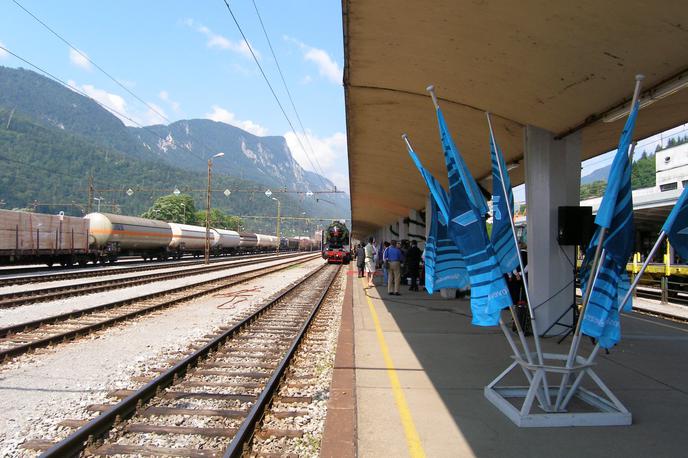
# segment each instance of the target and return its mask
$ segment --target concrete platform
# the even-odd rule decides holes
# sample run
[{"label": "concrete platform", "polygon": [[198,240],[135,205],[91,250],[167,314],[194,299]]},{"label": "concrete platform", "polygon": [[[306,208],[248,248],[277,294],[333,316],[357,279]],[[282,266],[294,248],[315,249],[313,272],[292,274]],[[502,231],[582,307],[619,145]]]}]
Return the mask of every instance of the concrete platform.
[{"label": "concrete platform", "polygon": [[[356,405],[356,444],[358,457],[392,457],[415,456],[450,457],[474,456],[487,457],[569,457],[594,456],[617,457],[672,457],[688,455],[688,436],[686,432],[688,412],[688,325],[636,314],[623,317],[623,341],[609,354],[599,356],[596,371],[633,414],[633,426],[624,427],[546,428],[523,429],[516,427],[483,397],[483,388],[510,363],[508,346],[504,337],[497,329],[471,326],[468,300],[450,300],[402,289],[402,296],[388,296],[385,288],[364,289],[364,282],[353,273],[354,362]],[[544,351],[567,352],[570,339],[558,346],[555,339],[544,339]],[[587,339],[583,345],[583,354],[588,354],[592,346]]]}]

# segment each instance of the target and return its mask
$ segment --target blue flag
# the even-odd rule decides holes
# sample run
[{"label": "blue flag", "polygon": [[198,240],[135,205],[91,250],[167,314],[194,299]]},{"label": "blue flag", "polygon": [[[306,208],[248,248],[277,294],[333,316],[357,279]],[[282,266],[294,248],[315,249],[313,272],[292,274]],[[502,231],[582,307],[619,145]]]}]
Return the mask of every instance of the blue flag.
[{"label": "blue flag", "polygon": [[460,252],[452,240],[448,236],[446,223],[441,223],[441,214],[438,210],[436,201],[431,198],[431,220],[429,233],[425,248],[425,287],[429,294],[444,288],[464,289],[470,285],[465,263]]},{"label": "blue flag", "polygon": [[662,228],[662,231],[666,232],[673,247],[683,260],[688,260],[688,188],[684,188],[683,192],[671,212],[668,218]]},{"label": "blue flag", "polygon": [[501,310],[512,305],[511,297],[495,256],[494,250],[487,234],[484,217],[487,212],[487,205],[475,182],[452,140],[441,111],[438,106],[437,114],[450,185],[449,195],[450,211],[449,235],[461,252],[466,263],[471,285],[471,307],[473,315],[472,324],[482,326],[493,326],[498,324]]},{"label": "blue flag", "polygon": [[431,195],[437,206],[438,212],[439,210],[442,216],[442,220],[446,225],[449,218],[449,199],[446,192],[440,183],[434,177],[431,173],[424,168],[415,152],[411,147],[409,143],[407,143],[407,148],[408,152],[419,171],[430,191]]},{"label": "blue flag", "polygon": [[442,145],[445,155],[445,162],[450,160],[455,163],[466,193],[472,205],[477,208],[480,215],[484,217],[488,212],[488,208],[487,203],[478,186],[469,171],[452,138],[447,126],[441,109],[438,107],[436,111],[437,115]]},{"label": "blue flag", "polygon": [[583,333],[597,339],[603,348],[609,348],[620,341],[620,325],[618,309],[619,302],[623,297],[622,291],[628,289],[628,278],[626,272],[626,264],[632,252],[634,239],[632,194],[631,189],[631,160],[627,157],[640,104],[636,103],[627,119],[609,175],[607,187],[594,222],[598,227],[587,250],[585,259],[581,268],[581,277],[583,292],[587,287],[591,265],[602,230],[607,229],[607,234],[603,244],[605,255],[600,261],[601,265],[586,308],[581,329]]},{"label": "blue flag", "polygon": [[[496,142],[490,128],[490,140],[492,171],[492,199],[493,203],[492,212],[493,218],[491,239],[502,274],[511,274],[519,265],[518,255],[513,235],[511,223],[513,219],[514,201],[510,180],[503,156]],[[507,191],[506,196],[503,189]],[[502,177],[504,186],[502,186]]]},{"label": "blue flag", "polygon": [[425,288],[431,294],[437,290],[445,288],[463,289],[469,285],[469,281],[465,263],[459,250],[449,236],[447,226],[449,219],[449,199],[445,190],[435,177],[425,169],[416,154],[407,141],[408,152],[425,181],[431,193],[431,219],[430,228],[425,248]]}]

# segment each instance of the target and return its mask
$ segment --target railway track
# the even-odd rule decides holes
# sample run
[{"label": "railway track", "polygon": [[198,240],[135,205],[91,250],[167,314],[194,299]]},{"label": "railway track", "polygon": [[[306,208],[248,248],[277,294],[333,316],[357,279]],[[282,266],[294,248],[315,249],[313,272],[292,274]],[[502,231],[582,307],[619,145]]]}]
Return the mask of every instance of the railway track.
[{"label": "railway track", "polygon": [[[90,294],[116,289],[130,287],[148,283],[215,272],[229,268],[242,267],[267,261],[265,257],[242,261],[230,261],[194,268],[184,268],[185,266],[170,272],[159,272],[123,278],[115,278],[99,281],[75,284],[0,294],[0,309],[16,307],[37,302],[44,302],[69,297]],[[291,258],[301,256],[297,254],[281,255],[275,259]]]},{"label": "railway track", "polygon": [[177,304],[262,276],[288,268],[317,258],[317,254],[296,260],[288,259],[279,264],[268,267],[259,267],[245,272],[230,274],[217,279],[208,280],[159,292],[152,293],[40,319],[11,326],[0,328],[0,362],[15,357],[33,350],[73,339],[133,318]]},{"label": "railway track", "polygon": [[[171,261],[151,263],[142,261],[129,263],[135,265],[129,266],[117,265],[106,267],[96,267],[84,270],[78,270],[67,272],[53,272],[41,274],[47,269],[35,270],[40,274],[36,275],[16,276],[9,276],[4,271],[0,271],[0,287],[23,284],[59,281],[129,273],[153,270],[205,264],[203,260],[183,259],[180,261]],[[210,260],[211,265],[212,264],[248,258],[254,258],[274,256],[277,253],[268,253],[264,254],[256,254],[236,255],[229,257],[215,258]]]},{"label": "railway track", "polygon": [[[305,400],[298,397],[282,396],[275,397],[280,382],[289,370],[290,363],[316,316],[339,272],[339,267],[324,265],[299,281],[277,294],[250,316],[233,324],[211,340],[204,342],[198,350],[181,360],[139,389],[132,392],[114,393],[122,400],[114,405],[92,406],[100,415],[84,424],[57,445],[44,440],[25,444],[26,448],[43,449],[50,447],[42,456],[47,457],[74,456],[83,453],[87,455],[122,455],[208,457],[239,456],[243,453],[270,402],[294,405]],[[78,421],[67,421],[63,424],[78,425]],[[284,416],[291,414],[283,411]]]}]

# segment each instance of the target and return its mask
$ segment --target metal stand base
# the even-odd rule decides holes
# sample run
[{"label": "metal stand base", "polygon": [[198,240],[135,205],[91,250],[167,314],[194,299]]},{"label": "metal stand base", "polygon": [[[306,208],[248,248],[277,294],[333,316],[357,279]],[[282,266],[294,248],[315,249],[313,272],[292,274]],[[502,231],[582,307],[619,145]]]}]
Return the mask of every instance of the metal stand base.
[{"label": "metal stand base", "polygon": [[[540,365],[531,364],[518,358],[488,385],[484,389],[484,395],[492,404],[519,427],[560,427],[583,426],[624,426],[632,424],[632,415],[601,380],[584,358],[579,355],[576,359],[576,365],[570,368],[565,367],[567,355],[546,353],[542,355],[545,360],[553,362],[553,365]],[[544,405],[539,400],[546,400],[551,403],[552,397],[556,399],[559,392],[559,387],[550,387],[548,394],[543,391],[542,382],[546,375],[549,380],[560,375],[569,374],[569,379],[574,380],[582,371],[605,395],[601,396],[579,386],[574,386],[575,393],[568,393],[573,384],[567,385],[564,396],[567,401],[556,411],[550,406]],[[515,368],[528,370],[532,375],[530,386],[497,386]],[[574,399],[578,400],[576,409],[566,410],[567,402]],[[511,400],[523,399],[520,410]],[[539,409],[535,411],[533,404],[538,399]]]}]

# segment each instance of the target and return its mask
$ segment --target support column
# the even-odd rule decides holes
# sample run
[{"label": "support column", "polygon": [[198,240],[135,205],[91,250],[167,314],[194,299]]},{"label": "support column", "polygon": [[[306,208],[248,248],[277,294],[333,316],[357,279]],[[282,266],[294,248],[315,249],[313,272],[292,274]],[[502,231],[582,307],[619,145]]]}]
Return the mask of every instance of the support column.
[{"label": "support column", "polygon": [[396,240],[402,241],[400,240],[408,239],[408,225],[405,221],[405,218],[399,218],[398,223],[398,229],[399,235]]},{"label": "support column", "polygon": [[421,218],[421,212],[417,210],[409,210],[408,240],[416,240],[420,249],[423,250],[426,235],[425,234],[425,220]]},{"label": "support column", "polygon": [[[562,247],[557,244],[558,214],[558,206],[576,206],[580,204],[581,138],[580,131],[561,140],[555,140],[552,132],[528,125],[525,129],[525,160],[527,216],[528,269],[531,301],[534,308],[538,326],[538,331],[541,335],[548,328],[571,306],[574,300],[573,267],[575,263],[573,247]],[[556,325],[546,334],[551,335],[560,333],[564,328]],[[560,322],[571,324],[572,314],[568,313]]]}]

